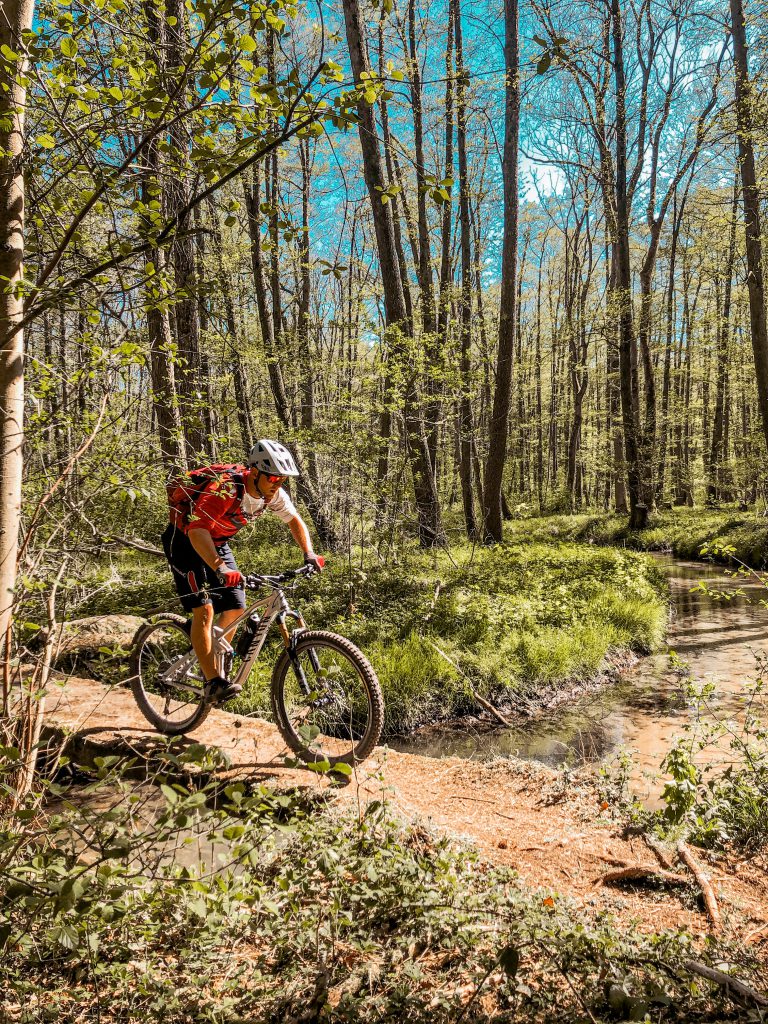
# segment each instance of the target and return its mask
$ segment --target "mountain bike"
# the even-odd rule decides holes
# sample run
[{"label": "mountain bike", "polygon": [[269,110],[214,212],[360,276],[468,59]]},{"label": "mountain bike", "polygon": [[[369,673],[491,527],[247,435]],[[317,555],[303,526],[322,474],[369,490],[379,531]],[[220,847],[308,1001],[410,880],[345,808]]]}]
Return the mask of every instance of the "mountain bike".
[{"label": "mountain bike", "polygon": [[[237,653],[242,659],[232,681],[244,685],[262,649],[271,627],[276,623],[284,645],[273,668],[270,687],[270,703],[275,724],[288,747],[306,762],[359,763],[371,752],[380,737],[384,718],[383,696],[374,669],[360,650],[346,638],[328,631],[308,628],[300,612],[291,608],[284,592],[316,571],[312,565],[274,575],[248,574],[243,581],[246,590],[270,589],[268,595],[248,606],[228,629],[239,632],[234,644],[214,625],[214,650],[218,674],[229,677]],[[131,686],[136,703],[147,720],[162,734],[177,735],[190,732],[203,722],[214,706],[206,694],[205,679],[190,641],[191,621],[173,613],[161,613],[139,628],[134,638],[131,659]],[[286,623],[291,619],[295,624],[291,630]]]}]

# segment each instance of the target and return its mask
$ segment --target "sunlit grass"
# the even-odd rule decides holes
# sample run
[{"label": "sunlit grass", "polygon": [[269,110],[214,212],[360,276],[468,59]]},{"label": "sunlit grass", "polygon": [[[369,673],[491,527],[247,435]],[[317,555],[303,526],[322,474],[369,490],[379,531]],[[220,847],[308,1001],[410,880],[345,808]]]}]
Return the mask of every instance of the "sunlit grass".
[{"label": "sunlit grass", "polygon": [[[369,657],[383,685],[387,709],[386,735],[404,732],[421,723],[476,710],[472,689],[502,705],[521,692],[535,700],[538,688],[588,678],[599,670],[611,649],[654,650],[662,642],[666,618],[666,592],[663,574],[648,556],[621,549],[542,538],[548,523],[531,520],[511,527],[512,542],[490,548],[456,544],[446,551],[424,552],[413,546],[399,550],[397,562],[383,564],[370,553],[354,551],[351,558],[330,558],[328,571],[290,595],[310,625],[337,631],[357,643]],[[176,611],[166,567],[158,561],[139,566],[134,558],[126,562],[123,583],[99,592],[78,614],[142,610],[141,594]],[[281,646],[276,633],[268,643],[240,698],[228,707],[241,714],[268,714],[270,673]],[[239,548],[238,559],[245,570],[274,571],[297,563],[295,548],[288,542]],[[560,520],[552,519],[547,526],[560,529]]]}]

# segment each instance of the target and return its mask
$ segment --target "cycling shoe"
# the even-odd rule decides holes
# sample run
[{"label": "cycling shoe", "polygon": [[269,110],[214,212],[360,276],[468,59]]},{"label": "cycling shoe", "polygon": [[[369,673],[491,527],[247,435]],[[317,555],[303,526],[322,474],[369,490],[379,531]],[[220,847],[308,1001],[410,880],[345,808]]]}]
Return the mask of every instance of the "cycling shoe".
[{"label": "cycling shoe", "polygon": [[219,706],[239,695],[242,690],[242,686],[221,677],[215,677],[206,683],[205,690],[207,700],[215,706]]}]

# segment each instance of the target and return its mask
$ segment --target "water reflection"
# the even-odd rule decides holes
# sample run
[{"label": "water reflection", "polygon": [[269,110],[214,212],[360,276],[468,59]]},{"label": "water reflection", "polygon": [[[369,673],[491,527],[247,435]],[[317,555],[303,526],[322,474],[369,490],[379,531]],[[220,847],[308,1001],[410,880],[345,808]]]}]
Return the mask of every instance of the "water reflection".
[{"label": "water reflection", "polygon": [[[478,725],[427,729],[393,744],[396,749],[436,757],[459,756],[477,759],[513,755],[554,765],[590,763],[604,759],[621,746],[632,748],[638,777],[656,769],[690,712],[679,669],[665,652],[645,659],[619,685],[585,696],[568,707],[547,712],[512,729],[485,728]],[[668,648],[684,661],[695,679],[715,683],[716,691],[711,708],[717,713],[735,717],[742,711],[744,691],[755,675],[757,656],[768,654],[768,610],[761,603],[768,593],[755,577],[733,579],[720,567],[673,560],[668,556],[657,556],[669,576],[672,604]],[[695,588],[700,581],[718,592],[718,598]]]}]

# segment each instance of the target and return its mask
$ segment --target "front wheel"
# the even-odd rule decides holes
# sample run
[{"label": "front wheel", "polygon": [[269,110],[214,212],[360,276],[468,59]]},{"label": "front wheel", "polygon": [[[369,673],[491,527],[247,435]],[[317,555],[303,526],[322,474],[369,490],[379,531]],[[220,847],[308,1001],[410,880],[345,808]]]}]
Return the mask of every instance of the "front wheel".
[{"label": "front wheel", "polygon": [[211,708],[204,695],[205,680],[191,645],[188,619],[169,614],[140,628],[134,639],[131,657],[131,686],[135,700],[144,717],[160,732],[167,735],[183,734],[198,726],[207,716]]},{"label": "front wheel", "polygon": [[359,649],[345,638],[323,630],[304,630],[294,637],[291,649],[283,652],[274,668],[271,689],[271,705],[276,724],[287,745],[305,761],[354,764],[363,760],[375,746],[381,734],[384,717],[384,702],[379,682],[371,665]]}]

